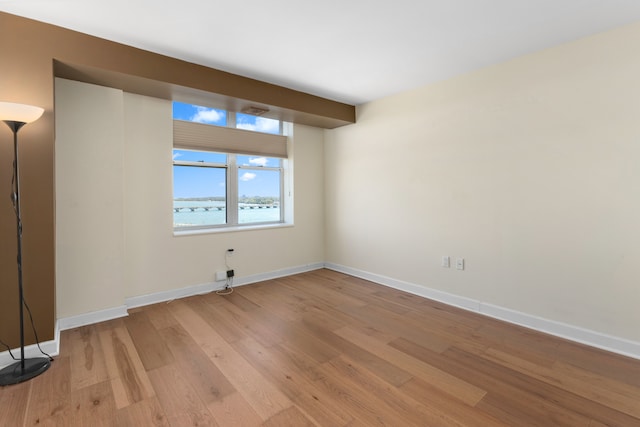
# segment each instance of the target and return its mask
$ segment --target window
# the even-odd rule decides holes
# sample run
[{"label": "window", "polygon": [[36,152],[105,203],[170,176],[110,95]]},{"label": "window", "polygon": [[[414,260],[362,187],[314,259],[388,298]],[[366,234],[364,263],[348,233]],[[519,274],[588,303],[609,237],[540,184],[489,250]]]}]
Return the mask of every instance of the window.
[{"label": "window", "polygon": [[174,205],[174,228],[195,227],[222,225],[227,223],[226,211],[227,191],[227,156],[223,154],[174,149],[173,153]]},{"label": "window", "polygon": [[[181,230],[237,226],[275,224],[284,222],[284,206],[283,199],[286,167],[286,138],[281,135],[281,125],[279,120],[267,119],[277,123],[266,122],[244,117],[238,127],[245,130],[224,127],[231,123],[235,124],[238,114],[196,106],[174,103],[174,119],[186,118],[187,120],[174,120],[173,179],[174,202],[173,207],[174,230]],[[251,126],[265,130],[270,130],[270,134],[247,130]],[[203,124],[205,117],[208,124]]]},{"label": "window", "polygon": [[235,127],[239,129],[244,129],[273,134],[282,134],[281,126],[281,122],[278,120],[254,116],[248,114],[236,113],[235,115],[236,119],[236,123]]},{"label": "window", "polygon": [[210,108],[184,103],[173,101],[173,118],[175,119],[220,126],[227,126],[227,112],[224,110]]}]

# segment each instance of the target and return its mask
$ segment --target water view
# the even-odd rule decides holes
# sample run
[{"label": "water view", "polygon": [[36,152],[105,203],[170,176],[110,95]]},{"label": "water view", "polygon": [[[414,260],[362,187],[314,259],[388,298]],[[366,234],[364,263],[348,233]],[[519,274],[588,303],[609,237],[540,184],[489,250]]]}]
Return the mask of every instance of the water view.
[{"label": "water view", "polygon": [[[218,198],[200,199],[184,199],[174,200],[174,227],[181,227],[215,225],[221,225],[226,223],[226,214],[225,201]],[[238,204],[238,223],[242,224],[272,222],[276,222],[280,221],[280,208],[278,200],[254,200],[246,199]]]}]

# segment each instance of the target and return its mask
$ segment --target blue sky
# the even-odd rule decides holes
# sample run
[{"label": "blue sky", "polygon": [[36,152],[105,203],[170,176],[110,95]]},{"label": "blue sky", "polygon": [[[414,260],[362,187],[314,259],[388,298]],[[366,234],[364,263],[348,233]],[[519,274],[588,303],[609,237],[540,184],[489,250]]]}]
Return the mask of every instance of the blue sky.
[{"label": "blue sky", "polygon": [[[173,119],[183,120],[222,126],[226,126],[227,120],[227,111],[199,106],[177,102],[173,101]],[[236,113],[236,126],[237,128],[275,134],[279,134],[279,121],[277,120],[240,113]]]},{"label": "blue sky", "polygon": [[[174,198],[185,198],[219,196],[225,196],[225,180],[224,169],[183,167],[174,166]],[[240,169],[238,178],[239,196],[276,196],[279,192],[279,176],[277,172],[265,170],[264,171]],[[173,118],[177,119],[222,126],[226,126],[227,120],[227,111],[174,102],[173,107]],[[273,133],[279,133],[279,121],[244,114],[236,113],[237,128]],[[184,150],[174,150],[173,159],[219,163],[226,163],[225,156],[217,153],[203,153]],[[278,160],[255,156],[237,155],[237,165],[256,166],[277,166]]]}]

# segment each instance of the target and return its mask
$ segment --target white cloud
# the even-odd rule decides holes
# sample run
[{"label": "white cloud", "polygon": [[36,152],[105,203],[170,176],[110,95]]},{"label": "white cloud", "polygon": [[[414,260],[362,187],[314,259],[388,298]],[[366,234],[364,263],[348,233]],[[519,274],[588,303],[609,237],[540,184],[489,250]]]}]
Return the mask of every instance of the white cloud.
[{"label": "white cloud", "polygon": [[242,181],[249,181],[253,180],[256,176],[256,174],[255,173],[245,172],[239,179]]},{"label": "white cloud", "polygon": [[222,116],[219,112],[214,109],[211,109],[203,107],[197,107],[197,112],[192,116],[191,121],[202,123],[215,123],[220,120]]},{"label": "white cloud", "polygon": [[174,153],[172,157],[172,160],[174,160],[183,155],[182,154],[182,153],[177,152],[179,153]]},{"label": "white cloud", "polygon": [[268,133],[279,133],[279,121],[272,119],[260,117],[256,117],[255,124],[247,123],[238,123],[237,128],[250,130]]},{"label": "white cloud", "polygon": [[251,158],[249,161],[250,164],[256,166],[262,166],[262,167],[266,166],[267,162],[268,162],[267,158],[263,157],[258,157],[260,158]]}]

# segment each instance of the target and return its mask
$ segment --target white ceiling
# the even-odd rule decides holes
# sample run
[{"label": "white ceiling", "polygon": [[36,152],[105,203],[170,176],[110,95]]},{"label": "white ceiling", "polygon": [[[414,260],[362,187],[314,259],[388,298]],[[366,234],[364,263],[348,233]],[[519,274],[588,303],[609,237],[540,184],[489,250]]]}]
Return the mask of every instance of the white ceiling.
[{"label": "white ceiling", "polygon": [[0,10],[46,22],[173,57],[352,104],[358,104],[447,78],[531,52],[640,20],[640,0],[268,0],[180,0],[0,0]]}]

